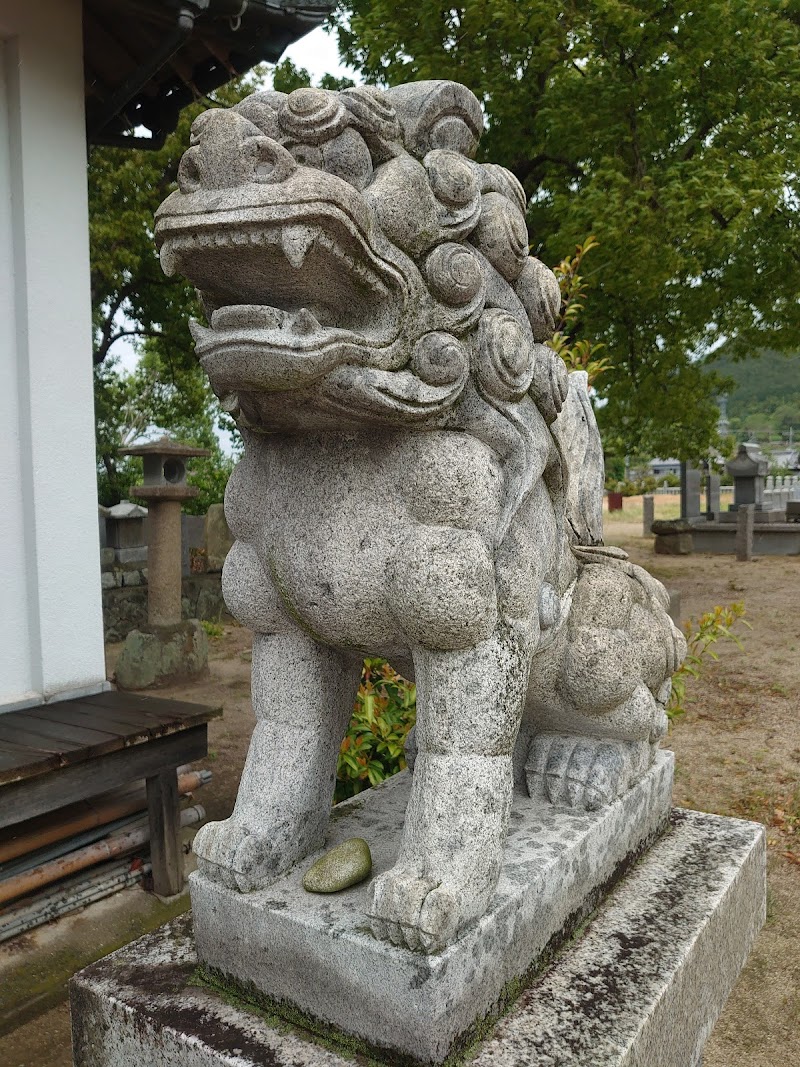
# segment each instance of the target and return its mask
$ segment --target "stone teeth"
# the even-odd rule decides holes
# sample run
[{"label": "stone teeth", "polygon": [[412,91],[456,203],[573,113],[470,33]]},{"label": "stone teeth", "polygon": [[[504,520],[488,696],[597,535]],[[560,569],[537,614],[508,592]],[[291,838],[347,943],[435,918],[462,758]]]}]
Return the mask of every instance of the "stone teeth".
[{"label": "stone teeth", "polygon": [[190,332],[194,341],[198,343],[203,340],[204,336],[209,331],[194,319],[190,319],[188,324]]},{"label": "stone teeth", "polygon": [[222,409],[233,417],[236,418],[240,412],[240,406],[238,394],[234,393],[229,393],[220,402]]},{"label": "stone teeth", "polygon": [[301,269],[309,250],[320,233],[320,228],[306,225],[294,225],[284,228],[281,237],[281,243],[284,254],[292,267],[296,270]]},{"label": "stone teeth", "polygon": [[165,275],[169,277],[173,276],[176,271],[176,266],[174,250],[174,245],[170,243],[164,245],[160,252],[160,261],[162,269]]},{"label": "stone teeth", "polygon": [[282,325],[284,314],[281,310],[265,305],[226,305],[214,311],[211,318],[211,327],[217,330],[229,328],[247,329],[278,328]]},{"label": "stone teeth", "polygon": [[302,335],[307,335],[321,329],[321,325],[313,314],[306,308],[301,308],[293,318],[292,327],[294,333]]}]

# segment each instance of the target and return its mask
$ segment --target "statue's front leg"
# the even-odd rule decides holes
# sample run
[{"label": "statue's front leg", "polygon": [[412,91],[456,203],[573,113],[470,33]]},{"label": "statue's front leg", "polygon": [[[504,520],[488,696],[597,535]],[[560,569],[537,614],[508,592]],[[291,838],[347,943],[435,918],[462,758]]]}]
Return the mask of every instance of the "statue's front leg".
[{"label": "statue's front leg", "polygon": [[204,825],[193,842],[200,872],[209,878],[244,892],[262,888],[299,860],[322,844],[332,805],[338,752],[349,721],[360,675],[361,663],[317,642],[298,630],[275,635],[255,634],[253,648],[252,693],[256,722],[234,809],[229,820]]},{"label": "statue's front leg", "polygon": [[447,652],[422,649],[414,654],[418,707],[414,776],[397,865],[375,881],[370,910],[371,927],[376,936],[419,951],[437,952],[453,939],[466,922],[483,914],[495,890],[501,866],[513,789],[511,755],[519,724],[528,669],[528,649],[507,632],[497,631],[488,639],[468,650]]}]

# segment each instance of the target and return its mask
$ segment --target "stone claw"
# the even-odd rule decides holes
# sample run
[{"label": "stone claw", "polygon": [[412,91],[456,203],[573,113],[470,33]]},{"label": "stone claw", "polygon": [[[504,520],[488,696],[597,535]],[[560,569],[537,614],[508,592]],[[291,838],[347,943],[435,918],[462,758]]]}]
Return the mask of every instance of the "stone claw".
[{"label": "stone claw", "polygon": [[453,890],[420,877],[414,872],[401,867],[384,874],[375,881],[369,918],[371,931],[376,938],[413,951],[428,954],[440,952],[455,936],[462,917],[456,894]]},{"label": "stone claw", "polygon": [[210,880],[218,882],[231,889],[244,893],[252,892],[268,885],[278,874],[274,852],[265,839],[252,833],[247,827],[230,818],[221,822],[211,822],[204,825],[196,834],[193,845],[200,873]]},{"label": "stone claw", "polygon": [[532,797],[540,796],[555,804],[563,804],[570,807],[596,810],[614,801],[631,787],[642,775],[650,764],[653,751],[649,743],[543,734],[534,737],[526,764],[526,776],[529,793]]}]

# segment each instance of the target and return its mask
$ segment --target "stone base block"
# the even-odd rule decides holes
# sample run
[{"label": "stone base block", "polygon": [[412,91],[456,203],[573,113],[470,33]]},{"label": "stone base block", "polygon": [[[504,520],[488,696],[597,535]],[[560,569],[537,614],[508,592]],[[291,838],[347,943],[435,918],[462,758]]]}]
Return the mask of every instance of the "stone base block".
[{"label": "stone base block", "polygon": [[197,675],[208,668],[208,640],[201,623],[196,619],[190,619],[173,626],[154,627],[146,631],[133,630],[128,633],[116,666],[115,680],[119,687],[125,689],[141,689],[178,679]]},{"label": "stone base block", "polygon": [[693,548],[693,534],[689,532],[682,532],[678,533],[665,535],[657,535],[654,540],[654,550],[655,554],[671,555],[688,555],[692,554]]},{"label": "stone base block", "polygon": [[[516,794],[499,888],[486,914],[439,955],[427,956],[375,939],[366,928],[370,886],[368,882],[334,895],[309,894],[301,886],[303,874],[322,853],[315,854],[263,891],[242,895],[196,873],[189,880],[199,960],[215,973],[267,998],[270,1003],[299,1010],[378,1048],[390,1049],[423,1062],[442,1062],[457,1043],[463,1044],[479,1021],[498,1009],[513,985],[557,943],[563,941],[594,908],[615,878],[662,832],[670,815],[673,753],[661,752],[646,777],[616,803],[593,813],[552,806],[547,800]],[[374,876],[395,865],[411,781],[407,772],[335,808],[326,849],[354,836],[366,839],[372,851]]]},{"label": "stone base block", "polygon": [[[766,508],[762,509],[757,506],[754,513],[754,521],[758,524],[763,524],[786,523],[786,513],[785,509],[773,508]],[[738,523],[738,509],[732,504],[727,512],[721,512],[719,516],[719,521],[723,523]]]},{"label": "stone base block", "polygon": [[[610,893],[582,933],[549,963],[494,1026],[489,1023],[469,1050],[472,1067],[697,1067],[704,1045],[765,918],[765,838],[763,826],[676,809],[669,829]],[[78,973],[71,987],[75,1067],[331,1067],[349,1067],[364,1047],[342,1038],[335,1029],[307,1020],[317,1033],[287,1023],[247,1003],[237,994],[202,985],[189,918],[184,917]],[[410,1009],[394,1023],[408,1035],[402,1044],[413,1045],[421,1019]],[[311,993],[326,976],[309,970],[305,978]],[[385,1053],[380,1059],[394,1064],[408,1058]],[[333,930],[332,945],[341,939]]]}]

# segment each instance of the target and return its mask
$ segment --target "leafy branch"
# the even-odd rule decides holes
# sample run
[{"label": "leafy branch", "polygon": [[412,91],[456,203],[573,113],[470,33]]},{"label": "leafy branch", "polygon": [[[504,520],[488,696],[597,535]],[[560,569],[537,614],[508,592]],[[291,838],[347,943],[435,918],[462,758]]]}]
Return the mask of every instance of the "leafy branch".
[{"label": "leafy branch", "polygon": [[605,348],[606,344],[575,336],[579,331],[578,323],[585,306],[586,290],[584,278],[581,272],[584,257],[599,244],[591,234],[582,244],[578,244],[574,255],[564,259],[553,269],[561,291],[561,308],[556,332],[548,344],[564,361],[570,371],[580,370],[588,372],[590,387],[599,376],[610,369],[611,363],[609,357],[598,357],[599,353]]},{"label": "leafy branch", "polygon": [[688,653],[683,663],[672,679],[672,690],[666,713],[672,721],[686,712],[685,702],[687,679],[698,679],[706,660],[718,661],[719,657],[713,647],[720,640],[733,641],[739,649],[743,647],[740,637],[732,631],[737,622],[751,629],[750,623],[744,619],[745,607],[743,600],[727,606],[717,606],[700,616],[696,625],[692,619],[688,620],[684,627],[688,648]]},{"label": "leafy branch", "polygon": [[405,767],[404,741],[416,718],[416,686],[396,673],[383,659],[372,658],[365,661],[352,719],[339,753],[335,802],[356,794],[366,788],[376,785]]}]

